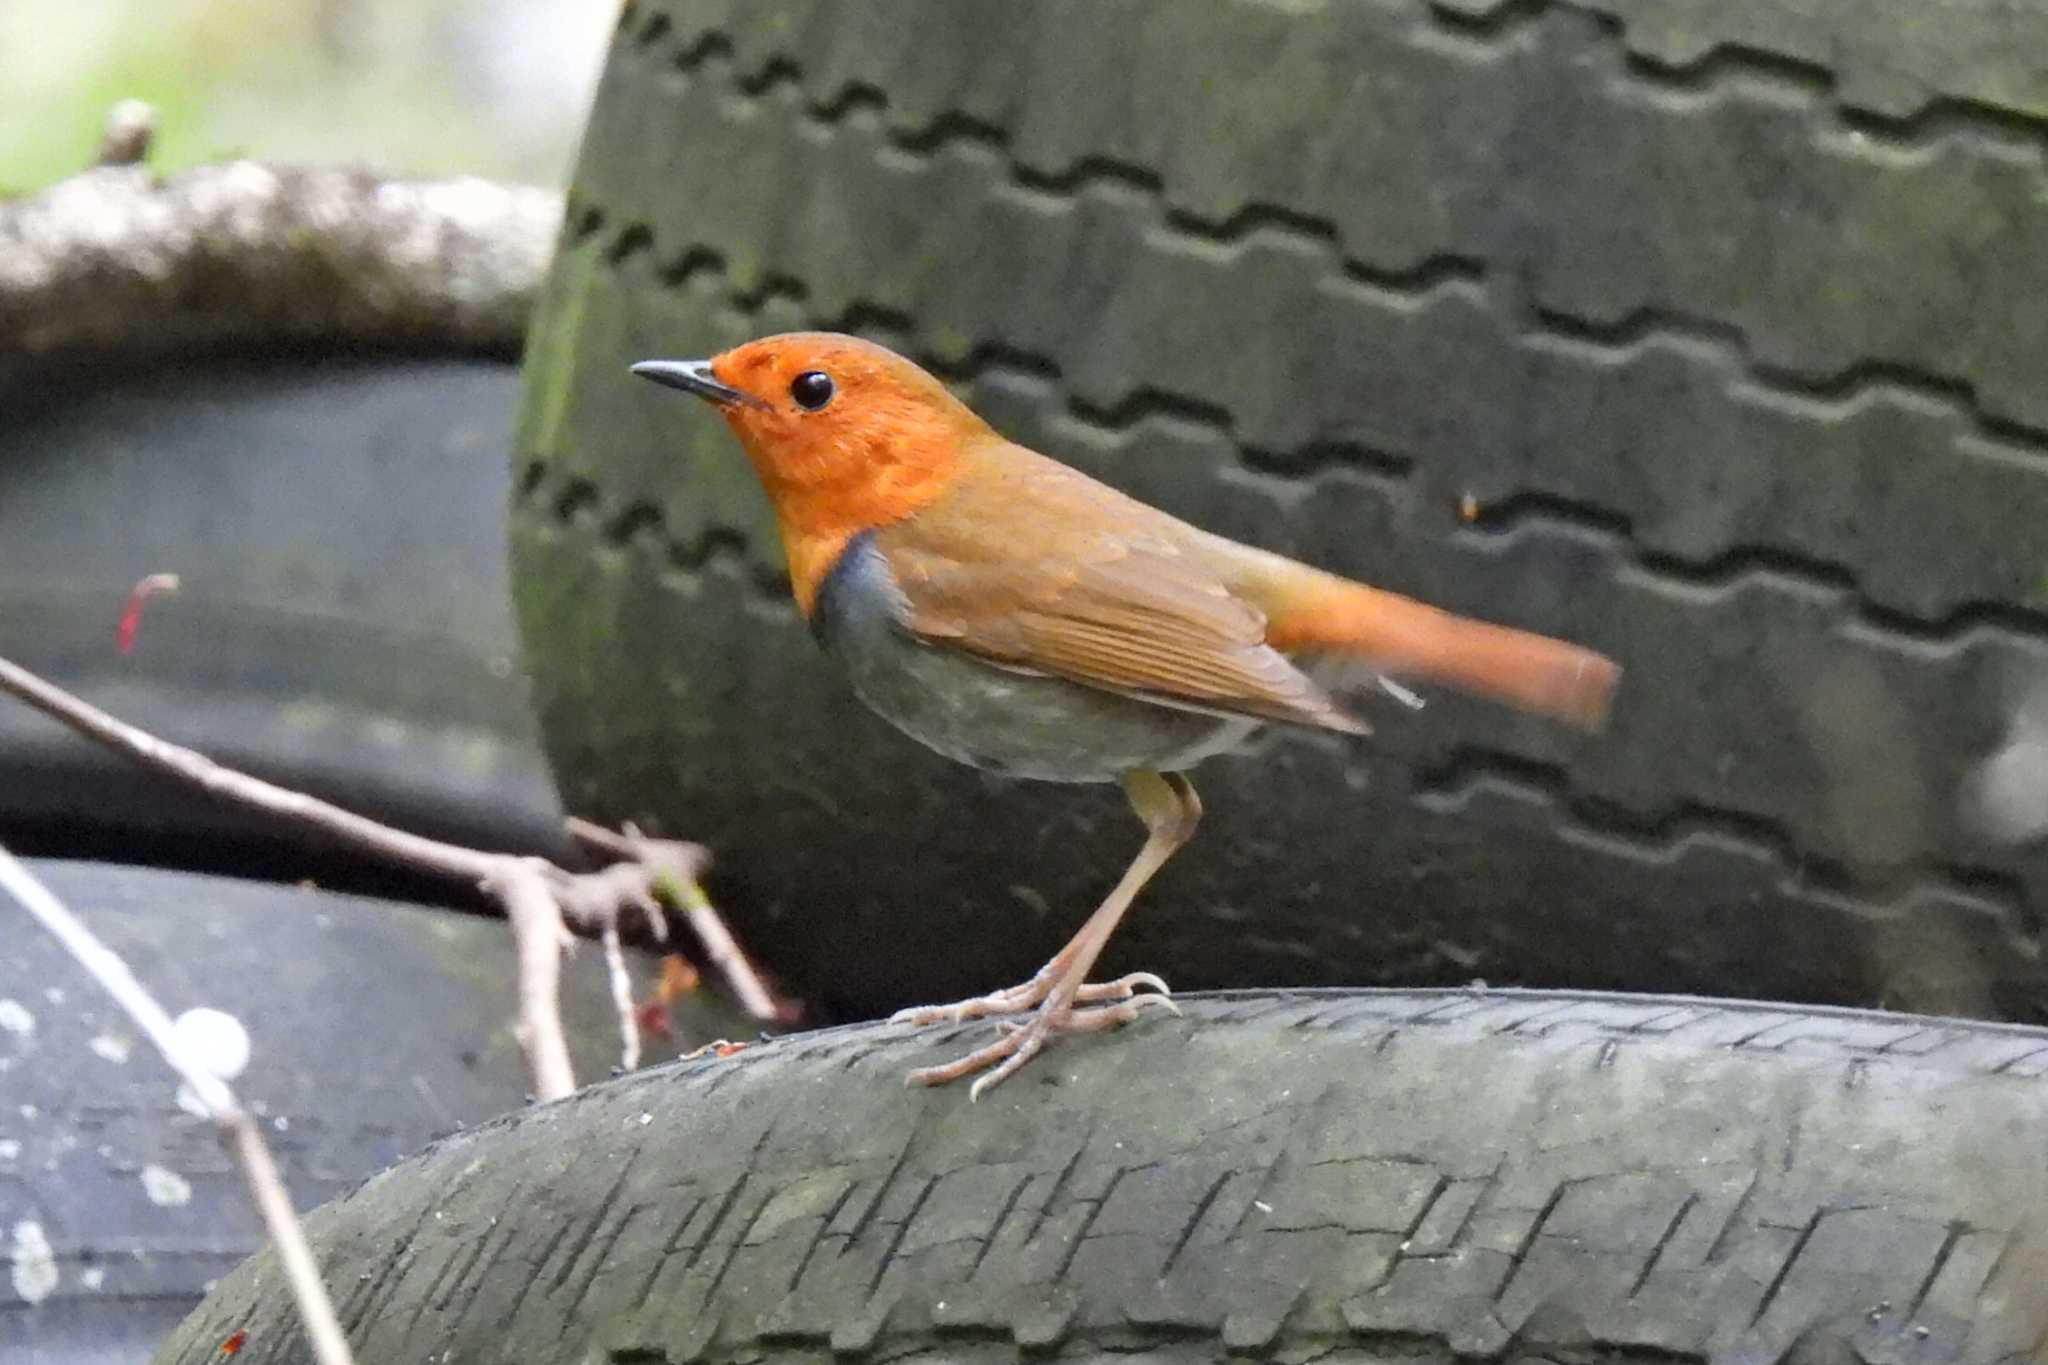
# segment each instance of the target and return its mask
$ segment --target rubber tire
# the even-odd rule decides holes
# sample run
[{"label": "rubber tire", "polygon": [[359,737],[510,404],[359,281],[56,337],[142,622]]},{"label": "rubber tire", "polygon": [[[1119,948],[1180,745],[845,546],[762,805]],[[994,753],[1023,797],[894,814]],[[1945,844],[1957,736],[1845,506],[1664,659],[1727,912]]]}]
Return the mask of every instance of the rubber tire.
[{"label": "rubber tire", "polygon": [[1431,0],[1427,3],[919,0],[872,11],[805,0],[647,0],[627,10],[582,148],[567,236],[529,344],[514,578],[548,748],[571,806],[704,837],[722,852],[741,929],[797,990],[857,1014],[1019,980],[1076,926],[1137,840],[1116,796],[994,783],[917,750],[857,707],[782,600],[778,542],[753,476],[722,424],[624,373],[634,359],[707,354],[755,335],[811,324],[860,329],[940,367],[1002,430],[1208,527],[1460,610],[1589,642],[1627,666],[1611,731],[1592,743],[1493,707],[1435,695],[1420,716],[1368,700],[1380,733],[1363,746],[1289,738],[1198,775],[1212,818],[1186,853],[1111,946],[1110,971],[1151,967],[1188,986],[1485,980],[1691,991],[2048,1018],[2048,848],[1993,845],[1972,821],[1971,766],[1999,744],[2048,656],[2048,390],[2039,386],[2048,201],[2033,192],[2048,96],[2024,56],[2048,40],[2048,18],[1986,3],[1910,24],[1845,0]]},{"label": "rubber tire", "polygon": [[[1155,1015],[1115,1036],[1066,1041],[977,1105],[959,1088],[905,1091],[900,1074],[986,1037],[988,1024],[927,1031],[876,1025],[813,1034],[632,1077],[449,1139],[315,1215],[307,1225],[360,1359],[548,1362],[903,1362],[1130,1361],[1758,1360],[1977,1361],[2016,1359],[2048,1330],[2048,1300],[2039,1292],[2048,1179],[2038,1137],[2048,1112],[2048,1031],[1852,1012],[1582,994],[1297,992],[1188,999],[1186,1019]],[[236,1270],[164,1346],[160,1365],[203,1365],[237,1331],[250,1365],[307,1360],[288,1293],[267,1253]]]},{"label": "rubber tire", "polygon": [[[301,1208],[329,1200],[444,1133],[520,1108],[530,1085],[511,1031],[515,958],[503,923],[434,908],[233,879],[105,864],[36,861],[33,869],[113,947],[173,1012],[204,1003],[233,1012],[251,1033],[255,1058],[237,1088],[271,1122],[270,1145]],[[263,1243],[243,1182],[204,1122],[177,1108],[172,1073],[63,950],[0,900],[0,1267],[0,1361],[8,1365],[132,1365],[147,1356],[217,1278]],[[617,1059],[617,1022],[597,956],[589,953],[564,972],[564,1018],[581,1076],[602,1076]],[[733,1027],[733,1016],[701,996],[677,1004],[680,1037],[708,1040]]]},{"label": "rubber tire", "polygon": [[[130,721],[220,760],[423,833],[516,849],[558,850],[561,814],[528,708],[506,583],[504,514],[518,371],[510,364],[447,358],[365,358],[310,352],[126,369],[117,358],[41,376],[17,376],[2,390],[10,417],[0,438],[0,651]],[[0,827],[17,849],[329,881],[350,872],[322,842],[153,776],[11,703],[0,708]],[[182,592],[150,603],[129,657],[116,650],[116,623],[136,579],[159,570],[181,575]]]}]

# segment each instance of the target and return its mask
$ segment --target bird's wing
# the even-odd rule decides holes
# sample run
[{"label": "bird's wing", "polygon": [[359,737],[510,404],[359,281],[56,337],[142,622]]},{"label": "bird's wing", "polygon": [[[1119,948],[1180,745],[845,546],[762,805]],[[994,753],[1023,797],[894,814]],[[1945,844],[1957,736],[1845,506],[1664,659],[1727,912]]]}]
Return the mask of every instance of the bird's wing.
[{"label": "bird's wing", "polygon": [[1185,539],[1192,529],[1062,465],[1011,444],[993,442],[975,453],[942,500],[878,532],[874,540],[907,604],[905,626],[929,646],[961,650],[999,665],[1035,671],[1166,704],[1358,733],[1367,729],[1266,641],[1266,619],[1261,610],[1232,592]]}]

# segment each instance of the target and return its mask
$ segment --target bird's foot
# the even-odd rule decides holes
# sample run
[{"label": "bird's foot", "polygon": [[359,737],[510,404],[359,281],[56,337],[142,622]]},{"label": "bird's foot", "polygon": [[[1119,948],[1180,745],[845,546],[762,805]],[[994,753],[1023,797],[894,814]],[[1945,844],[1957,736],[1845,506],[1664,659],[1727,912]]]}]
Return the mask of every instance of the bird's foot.
[{"label": "bird's foot", "polygon": [[[1135,1019],[1146,1007],[1159,1006],[1178,1016],[1179,1009],[1165,993],[1135,995],[1127,988],[1120,1002],[1075,1010],[1070,1004],[1056,1009],[1042,1008],[1026,1021],[1005,1020],[1000,1026],[1003,1034],[995,1041],[950,1063],[913,1070],[905,1077],[908,1085],[941,1085],[984,1070],[970,1089],[970,1102],[1015,1073],[1039,1053],[1053,1035],[1065,1033],[1093,1033],[1119,1027]],[[1093,989],[1107,990],[1122,987],[1134,978],[1128,977]],[[1156,982],[1149,974],[1138,974]]]},{"label": "bird's foot", "polygon": [[[907,1008],[892,1015],[890,1022],[920,1025],[964,1022],[980,1018],[1023,1013],[1041,1005],[1053,991],[1058,976],[1048,968],[1020,985],[946,1005]],[[1161,976],[1139,971],[1108,982],[1081,985],[1072,1003],[1088,1005],[1130,1001],[1143,989],[1156,993],[1155,998],[1165,999],[1172,992]]]}]

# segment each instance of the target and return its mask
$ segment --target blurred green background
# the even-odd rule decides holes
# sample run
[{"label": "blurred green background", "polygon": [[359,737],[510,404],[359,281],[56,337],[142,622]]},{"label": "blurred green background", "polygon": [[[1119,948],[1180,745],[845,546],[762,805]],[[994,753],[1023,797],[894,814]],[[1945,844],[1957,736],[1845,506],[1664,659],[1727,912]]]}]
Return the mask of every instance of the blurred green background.
[{"label": "blurred green background", "polygon": [[468,172],[547,186],[564,183],[620,0],[0,0],[0,194],[41,187],[89,163],[109,107],[122,98],[143,98],[159,112],[152,166],[165,171],[232,156],[362,165],[384,171],[435,175]]}]

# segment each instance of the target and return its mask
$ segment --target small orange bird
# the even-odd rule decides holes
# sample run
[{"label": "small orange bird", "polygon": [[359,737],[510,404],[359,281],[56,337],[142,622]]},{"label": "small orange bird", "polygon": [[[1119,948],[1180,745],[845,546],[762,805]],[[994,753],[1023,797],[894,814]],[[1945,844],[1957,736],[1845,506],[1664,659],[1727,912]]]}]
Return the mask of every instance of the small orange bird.
[{"label": "small orange bird", "polygon": [[1135,895],[1194,831],[1202,809],[1186,771],[1270,721],[1361,735],[1368,728],[1300,669],[1290,655],[1328,653],[1361,660],[1381,675],[1447,684],[1594,730],[1602,723],[1620,671],[1609,659],[1568,643],[1459,617],[1202,531],[1002,437],[921,368],[882,347],[847,335],[799,332],[762,338],[705,361],[646,360],[633,373],[711,402],[740,440],[776,510],[797,605],[866,705],[910,736],[958,762],[1026,778],[1069,783],[1120,783],[1148,834],[1127,872],[1069,943],[1026,983],[956,1004],[903,1011],[897,1019],[926,1024],[1035,1012],[960,1060],[911,1072],[911,1083],[939,1084],[979,1072],[972,1097],[1016,1072],[1056,1034],[1122,1026],[1150,1003],[1172,1008],[1164,981],[1147,972],[1089,985],[1087,976]]}]

